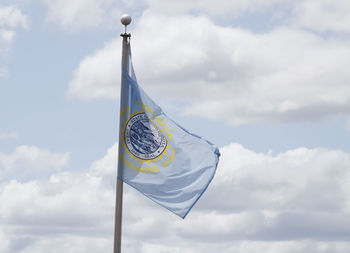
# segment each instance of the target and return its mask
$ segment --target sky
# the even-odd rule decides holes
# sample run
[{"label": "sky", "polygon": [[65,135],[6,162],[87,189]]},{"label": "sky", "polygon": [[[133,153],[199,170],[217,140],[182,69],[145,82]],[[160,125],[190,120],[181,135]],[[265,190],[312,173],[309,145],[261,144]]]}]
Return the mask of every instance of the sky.
[{"label": "sky", "polygon": [[213,142],[220,148],[221,156],[215,177],[205,193],[184,221],[125,185],[124,193],[122,251],[130,253],[210,253],[346,253],[350,252],[350,134],[350,2],[346,0],[216,0],[173,1],[169,0],[0,0],[0,253],[77,253],[112,252],[117,158],[121,48],[121,15],[128,12],[134,20],[129,28],[134,66],[139,84],[163,109],[167,115],[189,130]]}]

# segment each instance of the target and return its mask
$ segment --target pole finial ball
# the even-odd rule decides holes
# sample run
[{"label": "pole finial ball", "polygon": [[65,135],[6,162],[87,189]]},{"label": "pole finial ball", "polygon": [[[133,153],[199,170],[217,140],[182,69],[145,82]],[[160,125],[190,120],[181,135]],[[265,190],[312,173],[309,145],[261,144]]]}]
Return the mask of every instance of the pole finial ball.
[{"label": "pole finial ball", "polygon": [[132,20],[131,16],[127,14],[123,14],[125,15],[122,15],[121,19],[120,19],[122,24],[126,26],[130,24]]}]

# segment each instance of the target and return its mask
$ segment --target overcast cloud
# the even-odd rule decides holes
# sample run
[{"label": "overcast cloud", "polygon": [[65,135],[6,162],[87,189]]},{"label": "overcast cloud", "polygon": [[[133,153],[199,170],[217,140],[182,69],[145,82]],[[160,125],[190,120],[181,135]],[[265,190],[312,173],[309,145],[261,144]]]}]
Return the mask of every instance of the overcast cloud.
[{"label": "overcast cloud", "polygon": [[22,12],[17,6],[12,5],[4,6],[0,5],[0,79],[8,76],[9,72],[7,66],[8,56],[10,52],[12,44],[14,40],[16,33],[16,28],[28,28],[28,17],[24,14]]},{"label": "overcast cloud", "polygon": [[69,1],[61,0],[40,0],[45,4],[47,8],[47,21],[58,24],[62,28],[67,31],[73,32],[81,30],[94,29],[104,26],[111,27],[112,24],[119,22],[119,18],[121,15],[120,5],[117,1],[109,0],[73,0]]},{"label": "overcast cloud", "polygon": [[43,149],[33,146],[22,145],[18,147],[10,154],[5,154],[0,152],[0,167],[5,175],[9,174],[17,177],[24,176],[27,178],[32,177],[37,173],[41,173],[47,171],[51,172],[62,168],[68,163],[70,154],[68,153],[62,154]]},{"label": "overcast cloud", "polygon": [[0,132],[0,140],[9,139],[14,139],[19,137],[19,133],[18,133],[14,131],[10,132]]},{"label": "overcast cloud", "polygon": [[[250,124],[258,122],[271,123],[308,121],[333,116],[349,116],[350,96],[348,81],[350,77],[347,67],[350,63],[350,45],[348,36],[343,37],[320,34],[291,25],[280,25],[263,33],[256,33],[248,29],[215,25],[213,21],[204,16],[177,15],[171,16],[146,11],[132,32],[137,36],[132,42],[136,72],[143,87],[155,96],[179,98],[189,105],[184,108],[185,113],[191,115],[199,115],[206,118],[226,121],[233,125]],[[73,76],[69,86],[68,94],[82,99],[115,98],[118,90],[120,71],[110,67],[118,64],[120,57],[120,40],[116,39],[108,43],[103,47],[81,61]],[[301,20],[298,24],[303,27],[310,27]],[[308,10],[303,8],[299,15],[304,15]],[[184,32],[191,35],[184,37]]]},{"label": "overcast cloud", "polygon": [[[215,179],[197,205],[185,220],[180,219],[171,213],[161,208],[130,187],[125,186],[124,227],[124,250],[130,252],[210,252],[214,249],[224,252],[259,252],[264,247],[266,252],[343,252],[347,252],[349,245],[344,243],[350,239],[350,202],[348,197],[350,193],[350,154],[337,150],[299,148],[274,155],[255,152],[233,142],[231,145],[221,148],[222,157]],[[52,242],[58,252],[95,252],[99,250],[111,251],[112,243],[114,204],[114,183],[116,163],[116,144],[102,158],[94,162],[88,171],[76,173],[70,172],[53,173],[45,179],[22,182],[15,180],[2,181],[0,188],[0,202],[1,240],[8,243],[1,243],[2,252],[51,252]],[[30,168],[34,163],[43,164],[39,154],[37,158],[22,164],[23,168]],[[42,156],[47,156],[46,151],[42,151]]]}]

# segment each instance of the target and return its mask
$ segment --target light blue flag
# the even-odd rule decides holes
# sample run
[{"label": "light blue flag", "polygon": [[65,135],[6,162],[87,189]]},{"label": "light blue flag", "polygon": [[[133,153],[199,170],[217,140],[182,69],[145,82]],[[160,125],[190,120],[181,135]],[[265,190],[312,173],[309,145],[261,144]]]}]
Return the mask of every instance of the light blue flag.
[{"label": "light blue flag", "polygon": [[220,155],[219,150],[211,143],[194,134],[189,132],[170,119],[162,110],[138,85],[132,66],[131,60],[130,45],[128,41],[127,46],[127,64],[122,64],[122,77],[119,144],[118,177],[124,182],[130,185],[155,202],[171,211],[184,219],[188,213],[204,192],[214,176]]}]

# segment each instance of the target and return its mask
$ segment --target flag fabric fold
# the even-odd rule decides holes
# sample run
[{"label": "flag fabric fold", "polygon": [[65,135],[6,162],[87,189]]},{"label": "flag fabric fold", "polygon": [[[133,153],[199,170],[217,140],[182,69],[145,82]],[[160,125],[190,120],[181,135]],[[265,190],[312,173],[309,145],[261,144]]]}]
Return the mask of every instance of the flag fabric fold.
[{"label": "flag fabric fold", "polygon": [[188,213],[204,192],[214,177],[220,154],[218,148],[208,141],[194,134],[189,132],[169,118],[162,110],[142,89],[138,84],[132,65],[130,43],[128,40],[127,45],[127,56],[122,63],[122,76],[120,121],[118,167],[118,177],[124,182],[130,185],[155,202],[171,211],[184,219]]}]

